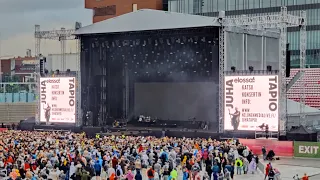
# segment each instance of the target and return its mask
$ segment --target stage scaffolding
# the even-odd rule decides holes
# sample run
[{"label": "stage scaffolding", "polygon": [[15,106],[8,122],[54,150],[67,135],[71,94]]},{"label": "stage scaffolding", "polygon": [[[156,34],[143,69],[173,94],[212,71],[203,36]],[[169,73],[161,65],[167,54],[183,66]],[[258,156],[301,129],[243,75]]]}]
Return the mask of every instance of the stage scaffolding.
[{"label": "stage scaffolding", "polygon": [[40,31],[40,25],[35,25],[35,30],[34,34],[35,40],[35,55],[37,62],[35,70],[35,82],[36,86],[35,90],[37,107],[35,118],[36,124],[40,124],[40,76],[41,78],[40,68],[41,48],[41,39],[55,40],[59,41],[61,45],[61,62],[62,66],[60,70],[62,71],[66,71],[66,40],[76,40],[76,47],[78,55],[77,60],[77,64],[78,70],[76,73],[76,125],[79,126],[82,124],[81,101],[81,84],[80,61],[80,47],[81,43],[79,38],[73,35],[77,29],[81,28],[82,24],[76,21],[74,29],[66,29],[62,27],[60,30]]},{"label": "stage scaffolding", "polygon": [[[306,48],[306,11],[301,11],[299,16],[289,15],[286,7],[282,7],[280,12],[274,15],[256,16],[249,16],[244,15],[234,18],[225,17],[224,12],[220,12],[218,20],[221,25],[219,33],[219,118],[219,133],[224,133],[224,81],[225,73],[226,43],[226,32],[238,31],[241,29],[250,32],[270,35],[272,32],[279,33],[280,37],[279,48],[280,46],[279,55],[279,87],[280,85],[279,94],[279,126],[280,135],[285,135],[287,130],[286,101],[286,61],[287,27],[299,27],[300,31],[300,65],[301,79],[303,79],[304,75]],[[305,116],[305,87],[304,83],[300,83],[300,117],[301,125],[305,125],[306,121]]]}]

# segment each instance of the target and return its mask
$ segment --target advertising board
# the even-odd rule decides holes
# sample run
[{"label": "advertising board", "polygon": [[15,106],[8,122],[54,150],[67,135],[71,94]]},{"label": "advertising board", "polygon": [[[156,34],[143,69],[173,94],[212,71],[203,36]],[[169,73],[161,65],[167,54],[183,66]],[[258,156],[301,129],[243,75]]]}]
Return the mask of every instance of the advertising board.
[{"label": "advertising board", "polygon": [[249,130],[253,131],[258,130],[264,130],[267,124],[270,131],[278,131],[278,98],[279,94],[278,81],[278,75],[257,75],[253,76],[225,76],[224,93],[224,130]]},{"label": "advertising board", "polygon": [[40,122],[48,122],[52,123],[56,122],[61,123],[75,123],[76,103],[76,98],[75,94],[76,90],[75,77],[47,77],[45,78],[40,78]]},{"label": "advertising board", "polygon": [[294,141],[294,156],[297,157],[317,158],[320,158],[320,142],[308,142]]}]

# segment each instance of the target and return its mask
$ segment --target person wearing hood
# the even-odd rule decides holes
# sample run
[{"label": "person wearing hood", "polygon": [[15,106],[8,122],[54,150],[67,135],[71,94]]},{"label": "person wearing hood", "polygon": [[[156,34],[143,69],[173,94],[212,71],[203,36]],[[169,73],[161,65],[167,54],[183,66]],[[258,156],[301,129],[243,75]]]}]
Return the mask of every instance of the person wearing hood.
[{"label": "person wearing hood", "polygon": [[175,168],[171,171],[170,175],[172,179],[177,180],[178,176],[178,174],[176,168]]},{"label": "person wearing hood", "polygon": [[137,170],[135,177],[135,180],[142,180],[142,176],[140,170]]},{"label": "person wearing hood", "polygon": [[76,172],[76,168],[74,164],[74,162],[71,162],[69,173],[69,178],[70,178],[74,177]]},{"label": "person wearing hood", "polygon": [[122,176],[123,176],[123,171],[120,165],[117,165],[116,173],[116,177],[119,178]]},{"label": "person wearing hood", "polygon": [[98,159],[97,161],[96,159],[96,162],[94,164],[95,175],[99,177],[100,177],[101,173],[101,167],[102,169],[101,164]]},{"label": "person wearing hood", "polygon": [[128,180],[133,180],[134,179],[134,175],[131,170],[129,170],[125,178]]}]

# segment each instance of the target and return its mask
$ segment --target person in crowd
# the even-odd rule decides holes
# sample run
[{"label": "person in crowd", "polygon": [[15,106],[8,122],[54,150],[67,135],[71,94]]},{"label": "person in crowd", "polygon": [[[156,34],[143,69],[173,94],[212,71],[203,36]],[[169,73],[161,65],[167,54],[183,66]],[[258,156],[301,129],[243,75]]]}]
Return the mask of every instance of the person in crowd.
[{"label": "person in crowd", "polygon": [[275,174],[275,173],[272,167],[270,165],[270,168],[268,174],[268,180],[274,180]]},{"label": "person in crowd", "polygon": [[237,158],[235,162],[237,169],[237,175],[241,175],[242,174],[243,164],[242,160],[239,158]]},{"label": "person in crowd", "polygon": [[261,150],[262,151],[263,159],[264,160],[266,160],[267,152],[266,148],[263,146]]},{"label": "person in crowd", "polygon": [[271,168],[271,163],[268,163],[265,168],[265,178],[263,179],[266,179],[269,174],[269,172]]},{"label": "person in crowd", "polygon": [[304,175],[302,178],[302,180],[309,180],[309,178],[305,172]]},{"label": "person in crowd", "polygon": [[154,180],[154,176],[156,175],[154,175],[155,173],[155,172],[152,166],[147,172],[147,176],[149,180]]}]

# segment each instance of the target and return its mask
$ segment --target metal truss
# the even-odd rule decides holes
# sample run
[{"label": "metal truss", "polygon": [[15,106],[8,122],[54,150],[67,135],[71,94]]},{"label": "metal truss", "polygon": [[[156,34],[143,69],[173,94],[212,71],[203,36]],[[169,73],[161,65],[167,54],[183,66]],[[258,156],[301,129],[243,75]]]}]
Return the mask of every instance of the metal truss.
[{"label": "metal truss", "polygon": [[[36,63],[35,72],[34,77],[35,75],[35,80],[36,88],[35,86],[36,103],[37,103],[36,110],[35,120],[36,124],[40,124],[40,107],[41,109],[40,100],[40,42],[41,44],[40,38],[35,38],[35,57],[38,63]],[[39,25],[35,25],[35,32],[40,32],[40,27]]]},{"label": "metal truss", "polygon": [[304,20],[303,23],[304,24],[299,26],[300,28],[300,70],[301,74],[300,91],[300,124],[305,126],[306,125],[305,110],[305,102],[306,94],[305,90],[306,86],[304,80],[305,68],[306,68],[305,64],[306,64],[306,25],[306,12],[301,10],[300,15]]},{"label": "metal truss", "polygon": [[82,124],[82,116],[81,99],[81,62],[80,64],[81,58],[81,41],[80,37],[77,37],[76,44],[76,50],[78,54],[77,57],[77,63],[78,71],[76,73],[76,86],[77,84],[76,91],[76,122],[76,126],[80,127]]},{"label": "metal truss", "polygon": [[[64,28],[59,29],[61,30],[44,31],[40,31],[40,25],[36,25],[36,27],[37,27],[34,35],[37,43],[37,41],[39,42],[38,51],[39,54],[40,52],[40,47],[41,39],[57,40],[60,41],[61,45],[61,71],[66,71],[66,40],[73,40],[75,39],[74,32],[75,34],[75,29],[71,29],[67,30]],[[36,51],[37,53],[37,48]]]},{"label": "metal truss", "polygon": [[[66,71],[66,40],[73,40],[77,37],[74,34],[76,30],[77,29],[81,27],[81,23],[76,22],[76,24],[75,29],[70,29],[66,30],[64,27],[59,30],[44,31],[40,31],[40,25],[35,25],[35,31],[34,35],[35,39],[35,56],[38,63],[39,61],[40,63],[41,49],[41,39],[55,40],[60,41],[61,45],[61,65],[62,63],[61,69],[62,71]],[[81,119],[82,119],[81,106],[81,85],[80,62],[80,40],[77,40],[77,50],[78,54],[77,63],[79,70],[76,75],[77,86],[76,91],[77,89],[76,108],[76,115],[77,119],[76,121],[76,125],[80,126],[82,124]],[[40,100],[40,66],[37,62],[36,66],[35,76],[36,90],[35,89],[37,107],[35,119],[37,124],[40,124],[40,107],[41,109]]]},{"label": "metal truss", "polygon": [[226,35],[224,26],[222,26],[219,31],[219,133],[223,133],[224,129],[224,90],[225,92],[224,86],[225,64],[224,60],[225,62],[225,37]]},{"label": "metal truss", "polygon": [[[243,15],[240,17],[232,18],[228,18],[228,17],[220,19],[221,23],[220,33],[219,38],[219,46],[220,50],[219,57],[219,81],[220,85],[219,98],[219,128],[219,132],[223,132],[224,114],[224,82],[220,82],[222,81],[224,76],[225,52],[225,45],[220,43],[225,43],[224,39],[222,40],[225,36],[225,30],[231,30],[235,27],[250,30],[259,30],[265,31],[268,29],[280,31],[280,39],[279,62],[279,120],[279,127],[280,135],[285,135],[287,130],[286,127],[287,123],[286,104],[286,79],[285,75],[286,61],[286,54],[287,32],[287,27],[300,27],[300,65],[301,71],[304,71],[305,64],[306,42],[306,17],[305,12],[301,12],[301,16],[295,16],[288,14],[286,7],[282,7],[280,13],[274,15],[256,16],[250,16]],[[301,87],[300,100],[300,116],[301,122],[305,122],[305,113],[304,109],[305,95],[305,86]],[[301,77],[303,80],[303,73]],[[221,51],[223,47],[224,51]]]}]

